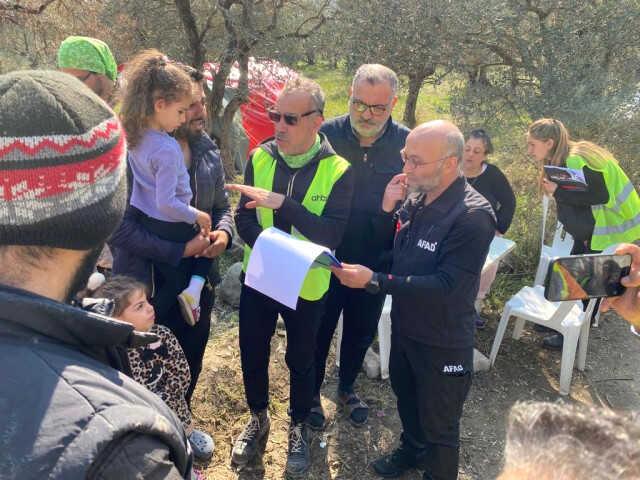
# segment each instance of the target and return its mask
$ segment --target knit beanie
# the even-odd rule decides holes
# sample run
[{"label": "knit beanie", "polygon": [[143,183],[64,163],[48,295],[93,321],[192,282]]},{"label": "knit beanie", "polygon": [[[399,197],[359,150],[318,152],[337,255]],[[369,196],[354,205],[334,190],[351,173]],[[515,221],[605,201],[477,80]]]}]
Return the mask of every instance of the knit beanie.
[{"label": "knit beanie", "polygon": [[126,185],[125,164],[126,148],[124,131],[112,110],[79,80],[62,72],[48,71],[19,71],[0,76],[0,245],[30,245],[82,250],[93,249],[104,242],[120,222],[126,203]]},{"label": "knit beanie", "polygon": [[110,49],[106,43],[95,38],[79,36],[69,36],[60,45],[57,56],[58,64],[58,68],[71,68],[93,72],[101,75],[105,75],[113,81],[117,79],[117,64]]}]

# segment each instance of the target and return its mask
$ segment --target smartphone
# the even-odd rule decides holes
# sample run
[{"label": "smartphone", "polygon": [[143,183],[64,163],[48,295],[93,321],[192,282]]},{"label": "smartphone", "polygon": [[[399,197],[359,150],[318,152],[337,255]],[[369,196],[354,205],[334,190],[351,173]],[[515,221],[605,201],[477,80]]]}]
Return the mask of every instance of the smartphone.
[{"label": "smartphone", "polygon": [[629,274],[631,262],[631,255],[588,254],[557,258],[552,261],[547,272],[544,295],[547,300],[554,301],[579,300],[593,298],[619,296],[625,291],[625,287],[621,285],[620,280]]}]

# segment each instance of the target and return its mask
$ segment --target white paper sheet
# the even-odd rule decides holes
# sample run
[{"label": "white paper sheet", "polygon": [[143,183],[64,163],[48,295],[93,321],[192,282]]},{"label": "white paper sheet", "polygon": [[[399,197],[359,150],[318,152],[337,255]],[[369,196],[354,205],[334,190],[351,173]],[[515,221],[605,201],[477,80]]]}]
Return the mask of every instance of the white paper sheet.
[{"label": "white paper sheet", "polygon": [[[247,268],[245,284],[290,308],[296,310],[298,296],[307,273],[319,256],[331,255],[330,249],[311,242],[298,239],[274,227],[271,227],[263,231],[255,242]],[[317,266],[313,268],[323,268]]]}]

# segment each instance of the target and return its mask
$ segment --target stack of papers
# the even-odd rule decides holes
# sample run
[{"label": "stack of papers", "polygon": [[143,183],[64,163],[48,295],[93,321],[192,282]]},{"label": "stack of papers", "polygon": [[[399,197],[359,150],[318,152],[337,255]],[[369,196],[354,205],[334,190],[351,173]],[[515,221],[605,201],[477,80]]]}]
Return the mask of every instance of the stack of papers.
[{"label": "stack of papers", "polygon": [[245,279],[245,284],[250,287],[294,310],[296,309],[298,297],[308,271],[312,268],[328,268],[332,266],[341,267],[340,263],[328,248],[308,241],[298,239],[289,234],[273,227],[263,231],[255,242],[247,268]]}]

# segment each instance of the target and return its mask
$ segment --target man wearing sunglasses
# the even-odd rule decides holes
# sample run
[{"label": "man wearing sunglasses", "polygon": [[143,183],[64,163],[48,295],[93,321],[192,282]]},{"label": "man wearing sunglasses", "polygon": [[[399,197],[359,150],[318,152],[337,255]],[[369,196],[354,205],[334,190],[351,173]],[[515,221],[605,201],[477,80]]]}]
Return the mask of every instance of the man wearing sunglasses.
[{"label": "man wearing sunglasses", "polygon": [[446,121],[433,121],[418,126],[409,135],[402,153],[404,164],[403,173],[396,175],[386,188],[381,207],[384,212],[395,213],[394,220],[381,218],[377,227],[394,237],[391,268],[376,272],[362,265],[342,264],[342,268],[331,268],[343,285],[375,294],[380,293],[393,295],[390,376],[403,429],[399,448],[374,462],[372,467],[381,476],[389,478],[401,476],[407,470],[418,467],[424,470],[423,480],[455,480],[458,475],[459,447],[459,425],[465,399],[471,384],[475,323],[474,303],[478,289],[481,270],[495,232],[495,216],[489,202],[468,184],[461,172],[464,138],[456,126]]},{"label": "man wearing sunglasses", "polygon": [[107,44],[100,40],[91,37],[75,36],[69,36],[60,45],[57,56],[58,68],[62,71],[76,77],[85,84],[107,103],[111,101],[117,78],[117,64]]},{"label": "man wearing sunglasses", "polygon": [[[246,242],[244,263],[246,269],[254,242],[263,230],[272,226],[296,236],[334,249],[339,245],[348,220],[353,190],[353,174],[348,162],[336,154],[324,135],[319,134],[324,106],[324,94],[317,83],[302,77],[288,82],[278,98],[270,117],[275,124],[275,138],[262,144],[253,151],[245,171],[245,185],[227,185],[228,189],[242,193],[235,219],[239,236]],[[251,417],[244,430],[235,442],[232,453],[232,462],[238,466],[246,465],[254,458],[268,437],[269,428],[268,405],[268,373],[270,342],[279,314],[284,320],[287,332],[286,362],[290,371],[290,409],[291,415],[286,472],[288,477],[302,477],[311,465],[306,421],[309,414],[313,396],[316,335],[320,322],[331,275],[328,270],[317,268],[311,270],[305,279],[295,311],[245,285],[242,286],[239,311],[239,335],[244,386]]]},{"label": "man wearing sunglasses", "polygon": [[[372,223],[376,218],[390,216],[380,209],[385,187],[392,177],[402,170],[400,151],[410,130],[392,120],[391,113],[397,101],[398,78],[393,71],[383,65],[367,64],[361,66],[355,74],[351,85],[348,114],[326,122],[321,128],[338,154],[349,160],[354,171],[355,183],[350,220],[343,239],[336,251],[338,258],[346,262],[366,265],[374,270],[384,270],[384,246],[390,242],[386,232],[382,236],[373,234]],[[313,428],[322,429],[326,421],[320,398],[320,392],[324,377],[327,358],[331,342],[339,317],[343,315],[343,331],[340,356],[338,399],[345,408],[350,422],[356,426],[366,424],[369,408],[354,391],[355,380],[362,367],[365,354],[374,339],[386,294],[371,295],[359,290],[353,290],[342,286],[336,278],[332,278],[325,311],[319,333],[316,357],[316,378],[314,402],[309,421]]]}]

